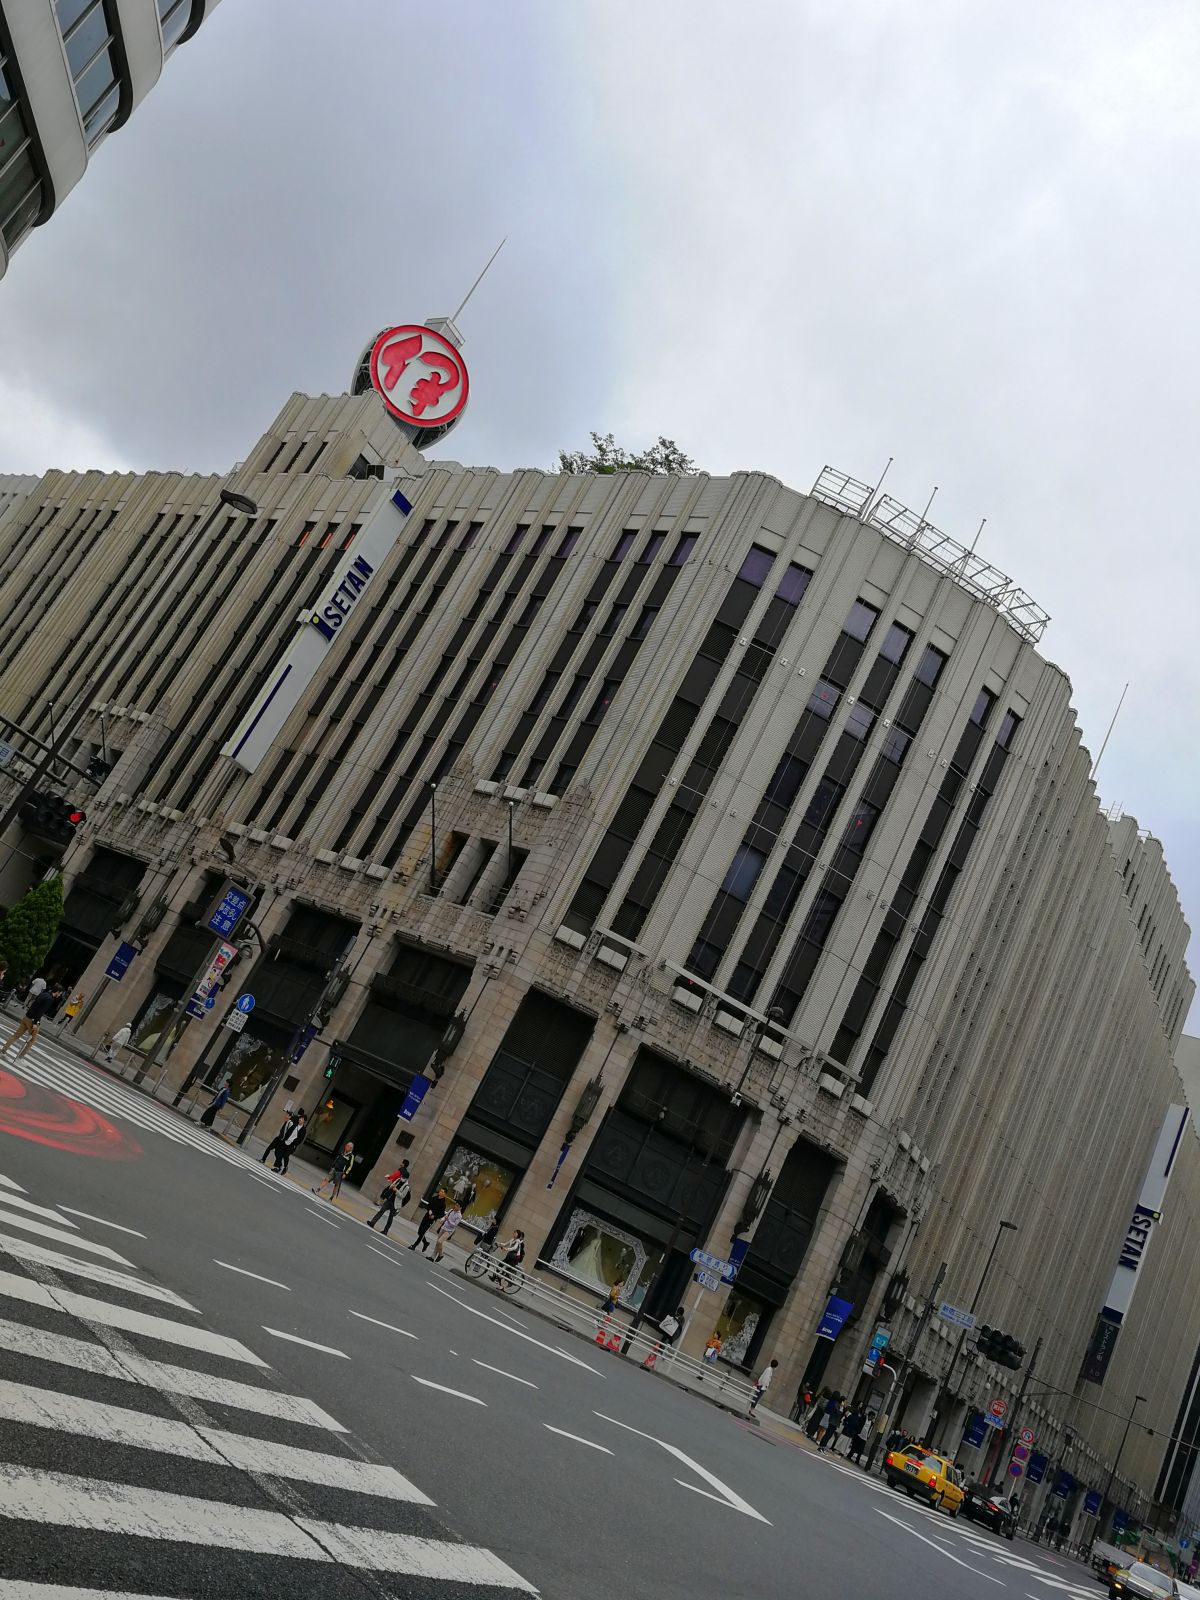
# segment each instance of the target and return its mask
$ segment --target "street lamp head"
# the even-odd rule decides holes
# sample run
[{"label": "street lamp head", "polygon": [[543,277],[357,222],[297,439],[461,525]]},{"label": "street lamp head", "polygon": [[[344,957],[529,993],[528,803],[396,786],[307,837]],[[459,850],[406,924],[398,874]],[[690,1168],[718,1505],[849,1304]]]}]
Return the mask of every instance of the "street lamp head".
[{"label": "street lamp head", "polygon": [[1016,1223],[1002,1219],[1000,1222],[1000,1228],[1003,1230],[1020,1231]]},{"label": "street lamp head", "polygon": [[257,517],[259,510],[257,503],[247,495],[223,487],[219,492],[218,497],[221,503],[250,517]]}]

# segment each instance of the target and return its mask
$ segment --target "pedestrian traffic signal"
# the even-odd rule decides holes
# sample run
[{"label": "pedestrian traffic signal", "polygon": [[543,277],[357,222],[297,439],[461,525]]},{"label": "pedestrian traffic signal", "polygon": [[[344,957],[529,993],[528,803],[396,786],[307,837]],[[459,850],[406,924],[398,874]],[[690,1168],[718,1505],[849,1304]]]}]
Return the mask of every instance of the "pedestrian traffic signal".
[{"label": "pedestrian traffic signal", "polygon": [[977,1330],[976,1339],[978,1354],[998,1365],[1018,1371],[1023,1364],[1026,1354],[1024,1346],[1012,1335],[982,1324]]},{"label": "pedestrian traffic signal", "polygon": [[64,845],[70,843],[77,829],[86,819],[86,813],[76,805],[60,796],[42,791],[34,794],[22,804],[18,813],[22,824],[32,833],[50,842]]}]

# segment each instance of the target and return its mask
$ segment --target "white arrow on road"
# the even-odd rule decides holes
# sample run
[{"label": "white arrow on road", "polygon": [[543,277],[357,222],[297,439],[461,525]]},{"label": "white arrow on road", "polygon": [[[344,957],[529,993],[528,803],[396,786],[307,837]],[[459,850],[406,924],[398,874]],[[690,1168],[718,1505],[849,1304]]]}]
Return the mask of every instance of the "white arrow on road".
[{"label": "white arrow on road", "polygon": [[675,1480],[680,1486],[723,1504],[767,1525],[772,1525],[769,1521],[713,1474],[692,1459],[676,1446],[650,1435],[597,1411],[595,1415],[601,1419],[657,1444],[682,1462],[717,1490],[715,1494],[679,1479]]}]

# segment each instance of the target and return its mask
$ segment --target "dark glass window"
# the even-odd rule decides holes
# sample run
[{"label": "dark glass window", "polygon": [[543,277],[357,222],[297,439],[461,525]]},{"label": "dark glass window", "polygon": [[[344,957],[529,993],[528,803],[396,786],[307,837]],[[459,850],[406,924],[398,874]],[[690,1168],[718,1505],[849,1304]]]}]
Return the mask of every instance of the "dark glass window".
[{"label": "dark glass window", "polygon": [[536,617],[544,597],[534,595],[527,600],[514,625],[519,626],[529,626]]},{"label": "dark glass window", "polygon": [[629,607],[629,603],[625,601],[616,601],[612,605],[608,615],[599,631],[601,637],[611,637],[616,633],[622,624]]},{"label": "dark glass window", "polygon": [[828,891],[823,890],[817,896],[803,926],[801,934],[802,939],[818,947],[823,947],[833,922],[842,902],[840,897]]},{"label": "dark glass window", "polygon": [[743,843],[739,848],[722,882],[722,890],[743,903],[749,898],[766,859],[765,852]]},{"label": "dark glass window", "polygon": [[1005,713],[1001,721],[996,737],[996,743],[1006,750],[1011,748],[1011,742],[1016,729],[1020,723],[1020,718],[1010,711]]},{"label": "dark glass window", "polygon": [[708,979],[712,977],[720,961],[723,952],[720,946],[704,940],[696,940],[688,957],[687,968],[701,978]]},{"label": "dark glass window", "polygon": [[820,679],[807,704],[807,710],[826,720],[831,718],[839,703],[841,691],[826,679]]},{"label": "dark glass window", "polygon": [[544,678],[528,708],[529,714],[536,715],[545,707],[558,680],[559,674],[555,672],[548,672]]},{"label": "dark glass window", "polygon": [[806,871],[796,867],[783,866],[777,874],[768,892],[763,909],[763,914],[767,919],[784,920],[798,897],[806,877]]},{"label": "dark glass window", "polygon": [[573,633],[580,633],[584,631],[587,625],[593,618],[598,608],[598,601],[588,600],[583,603],[579,613],[569,631]]},{"label": "dark glass window", "polygon": [[168,50],[178,41],[180,35],[190,20],[192,8],[192,0],[158,0],[159,12],[162,28],[164,48]]},{"label": "dark glass window", "polygon": [[878,609],[857,598],[851,608],[842,630],[852,638],[861,642],[867,639],[879,614]]},{"label": "dark glass window", "polygon": [[685,563],[695,547],[699,535],[691,534],[684,534],[678,542],[671,556],[668,564],[672,566],[680,566]]},{"label": "dark glass window", "polygon": [[812,577],[812,572],[802,566],[792,563],[787,568],[775,593],[778,598],[792,605],[798,605],[804,594]]},{"label": "dark glass window", "polygon": [[970,721],[981,727],[985,727],[992,708],[997,700],[995,694],[985,688],[978,695],[970,716]]},{"label": "dark glass window", "polygon": [[860,740],[865,740],[869,737],[875,718],[874,712],[860,702],[852,707],[848,714],[844,731],[853,738]]},{"label": "dark glass window", "polygon": [[461,552],[470,549],[476,541],[482,529],[482,523],[475,522],[470,524],[458,547]]},{"label": "dark glass window", "polygon": [[527,526],[518,526],[510,537],[504,548],[504,554],[514,554],[517,550],[525,534],[529,531]]},{"label": "dark glass window", "polygon": [[532,556],[537,556],[543,551],[554,530],[549,526],[543,526],[540,530],[527,553]]},{"label": "dark glass window", "polygon": [[576,674],[557,712],[558,717],[563,718],[567,717],[577,704],[581,698],[587,683],[587,678],[585,674]]},{"label": "dark glass window", "polygon": [[841,845],[856,852],[862,852],[880,814],[880,808],[864,800],[860,800],[853,809],[841,838]]},{"label": "dark glass window", "polygon": [[912,742],[911,736],[896,726],[886,732],[881,749],[881,755],[898,766],[901,765]]},{"label": "dark glass window", "polygon": [[753,546],[745,558],[738,573],[738,577],[758,588],[764,583],[774,562],[773,554],[757,546]]},{"label": "dark glass window", "polygon": [[807,771],[809,763],[794,755],[785,754],[777,767],[764,796],[766,802],[787,808],[791,806]]},{"label": "dark glass window", "polygon": [[605,679],[601,689],[584,719],[585,723],[591,725],[597,724],[605,714],[619,686],[620,680],[615,678]]},{"label": "dark glass window", "polygon": [[661,608],[654,605],[645,605],[642,610],[630,635],[631,639],[642,640],[646,638]]},{"label": "dark glass window", "polygon": [[804,822],[814,829],[822,830],[826,827],[844,792],[844,786],[827,776],[822,778],[804,814]]},{"label": "dark glass window", "polygon": [[577,544],[582,532],[581,528],[575,527],[569,529],[557,548],[556,557],[561,558],[566,557],[573,551]]},{"label": "dark glass window", "polygon": [[616,562],[623,560],[632,548],[637,536],[636,531],[626,530],[621,534],[612,554],[609,559]]},{"label": "dark glass window", "polygon": [[653,532],[650,537],[645,547],[637,559],[639,564],[649,564],[654,558],[662,547],[666,538],[666,534],[662,532]]},{"label": "dark glass window", "polygon": [[922,683],[930,687],[935,686],[947,661],[946,655],[932,646],[927,646],[922,655],[915,674],[916,678]]},{"label": "dark glass window", "polygon": [[894,622],[889,628],[880,647],[880,654],[895,665],[901,663],[914,636],[910,630]]}]

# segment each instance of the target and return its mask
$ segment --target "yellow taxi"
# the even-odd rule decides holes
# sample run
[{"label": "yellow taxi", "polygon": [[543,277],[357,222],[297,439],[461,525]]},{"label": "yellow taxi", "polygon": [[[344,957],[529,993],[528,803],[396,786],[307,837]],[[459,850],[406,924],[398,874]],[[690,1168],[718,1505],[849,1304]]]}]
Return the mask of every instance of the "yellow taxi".
[{"label": "yellow taxi", "polygon": [[949,1459],[919,1445],[910,1445],[903,1449],[888,1452],[884,1465],[885,1475],[890,1487],[903,1490],[910,1496],[919,1496],[933,1508],[946,1510],[951,1517],[957,1517],[966,1494],[961,1474]]}]

